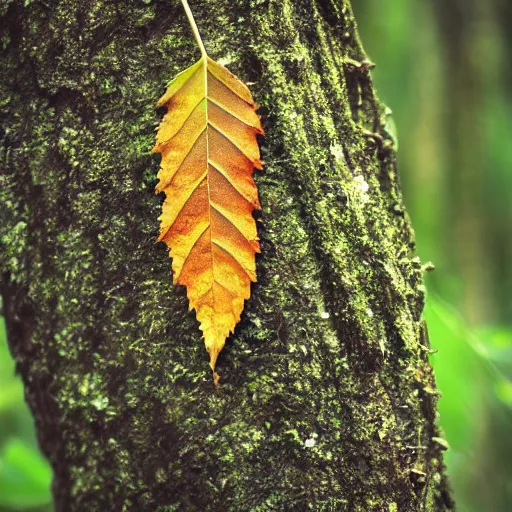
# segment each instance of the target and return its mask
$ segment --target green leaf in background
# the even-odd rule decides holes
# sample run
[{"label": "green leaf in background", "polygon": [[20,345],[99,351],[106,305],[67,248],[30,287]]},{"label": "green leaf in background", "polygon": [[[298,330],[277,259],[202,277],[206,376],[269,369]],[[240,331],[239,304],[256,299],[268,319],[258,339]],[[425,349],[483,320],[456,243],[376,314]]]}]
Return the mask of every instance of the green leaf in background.
[{"label": "green leaf in background", "polygon": [[503,327],[491,327],[471,329],[454,309],[436,296],[429,296],[425,312],[432,348],[439,350],[432,358],[437,384],[442,394],[439,404],[440,423],[450,446],[445,458],[458,509],[464,512],[494,512],[510,510],[512,499],[512,461],[510,455],[512,451],[512,389],[512,367],[511,362],[512,332]]},{"label": "green leaf in background", "polygon": [[472,335],[462,319],[449,305],[430,295],[424,313],[427,322],[432,348],[439,351],[430,358],[435,369],[436,383],[443,395],[439,403],[439,411],[441,419],[441,424],[446,433],[452,452],[447,454],[448,460],[456,453],[465,458],[470,456],[471,452],[469,448],[478,428],[474,421],[483,405],[485,389],[489,387],[490,383],[483,364],[473,346],[471,342]]},{"label": "green leaf in background", "polygon": [[491,361],[504,375],[512,376],[512,329],[509,329],[504,326],[485,326],[477,329],[477,334],[482,343],[479,348],[481,355]]},{"label": "green leaf in background", "polygon": [[12,379],[8,382],[2,383],[0,378],[0,412],[16,405],[21,401],[23,401],[23,387],[21,381]]},{"label": "green leaf in background", "polygon": [[49,504],[52,500],[50,489],[52,474],[47,462],[37,451],[19,439],[14,438],[7,441],[0,451],[0,506],[9,507],[15,510],[20,510]]},{"label": "green leaf in background", "polygon": [[15,364],[7,347],[4,322],[4,318],[0,317],[0,512],[28,511],[33,512],[49,512],[53,510],[50,490],[52,474],[49,464],[40,453],[37,447],[32,416],[24,400],[23,387],[21,380],[15,373]]}]

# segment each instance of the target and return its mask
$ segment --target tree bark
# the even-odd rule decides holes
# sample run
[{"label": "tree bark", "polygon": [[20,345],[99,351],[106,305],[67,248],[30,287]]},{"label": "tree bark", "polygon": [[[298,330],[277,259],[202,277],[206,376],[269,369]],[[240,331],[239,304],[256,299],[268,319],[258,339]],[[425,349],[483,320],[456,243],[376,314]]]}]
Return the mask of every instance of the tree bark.
[{"label": "tree bark", "polygon": [[184,12],[177,1],[42,0],[38,1],[4,0],[0,5],[1,58],[0,111],[2,131],[0,193],[0,272],[9,342],[25,384],[27,400],[34,414],[40,442],[56,473],[53,486],[57,511],[289,510],[404,511],[445,511],[453,508],[441,462],[443,445],[435,424],[437,399],[422,311],[424,302],[423,267],[414,253],[414,237],[404,208],[383,109],[375,94],[348,0],[198,0],[191,3],[208,52],[248,84],[261,109],[266,135],[261,144],[265,169],[256,175],[263,210],[259,224],[262,252],[258,260],[258,279],[239,325],[219,358],[220,390],[214,388],[200,331],[183,289],[173,287],[166,246],[156,243],[161,201],[153,194],[160,157],[150,152],[161,113],[154,108],[166,82],[199,58]]}]

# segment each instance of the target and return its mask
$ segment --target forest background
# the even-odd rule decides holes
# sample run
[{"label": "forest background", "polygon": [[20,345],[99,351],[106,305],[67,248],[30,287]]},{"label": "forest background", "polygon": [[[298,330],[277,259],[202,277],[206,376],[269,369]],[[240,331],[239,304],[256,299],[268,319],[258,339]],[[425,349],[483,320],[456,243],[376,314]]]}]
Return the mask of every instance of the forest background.
[{"label": "forest background", "polygon": [[[393,110],[388,119],[389,132],[398,134],[398,160],[405,201],[417,235],[418,253],[423,262],[432,261],[437,269],[427,275],[428,298],[425,313],[432,346],[439,351],[431,356],[438,386],[443,395],[439,403],[439,421],[449,443],[445,458],[459,511],[468,512],[506,512],[512,502],[512,319],[512,199],[512,68],[509,61],[512,54],[512,2],[505,0],[352,0],[362,40],[370,59],[378,65],[373,74],[380,97]],[[51,470],[38,450],[31,416],[24,403],[22,383],[14,374],[14,364],[7,349],[4,326],[0,316],[0,512],[15,511],[48,512],[52,510],[50,490]]]}]

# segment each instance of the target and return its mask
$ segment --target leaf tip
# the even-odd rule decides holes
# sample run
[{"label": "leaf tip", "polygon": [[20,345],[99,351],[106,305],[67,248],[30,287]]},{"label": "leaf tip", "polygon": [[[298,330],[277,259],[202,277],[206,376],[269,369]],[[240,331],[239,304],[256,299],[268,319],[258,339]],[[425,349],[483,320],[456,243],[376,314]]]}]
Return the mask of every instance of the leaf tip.
[{"label": "leaf tip", "polygon": [[218,356],[222,349],[216,346],[210,346],[212,347],[207,347],[210,357],[210,366],[215,376],[215,367],[217,360]]}]

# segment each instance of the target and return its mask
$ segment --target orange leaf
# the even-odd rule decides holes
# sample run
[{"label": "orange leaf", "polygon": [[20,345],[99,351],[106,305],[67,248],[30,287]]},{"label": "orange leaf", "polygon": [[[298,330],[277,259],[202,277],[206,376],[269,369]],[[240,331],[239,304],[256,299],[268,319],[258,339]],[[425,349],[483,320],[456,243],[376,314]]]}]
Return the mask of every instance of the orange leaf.
[{"label": "orange leaf", "polygon": [[186,286],[191,309],[195,309],[210,357],[210,365],[213,372],[218,355],[223,348],[227,337],[232,333],[244,307],[244,301],[250,297],[250,282],[256,281],[255,264],[255,253],[260,251],[255,221],[252,216],[253,208],[261,209],[255,184],[252,177],[253,167],[262,168],[256,135],[263,132],[255,103],[245,84],[218,63],[204,55],[199,61],[171,81],[165,93],[156,105],[167,107],[167,111],[159,127],[153,151],[163,154],[156,193],[165,192],[166,196],[162,210],[159,241],[164,241],[169,246],[175,283]]}]

